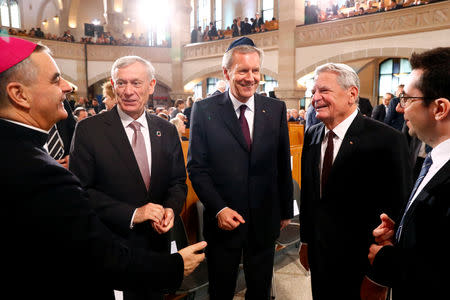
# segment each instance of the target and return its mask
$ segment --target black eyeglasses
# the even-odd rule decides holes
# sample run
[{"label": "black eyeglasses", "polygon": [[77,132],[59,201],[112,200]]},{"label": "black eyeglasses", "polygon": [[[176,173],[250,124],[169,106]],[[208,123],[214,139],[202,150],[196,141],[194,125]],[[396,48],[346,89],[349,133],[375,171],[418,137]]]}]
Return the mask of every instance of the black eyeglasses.
[{"label": "black eyeglasses", "polygon": [[409,106],[412,101],[421,100],[434,99],[430,97],[417,97],[407,96],[407,95],[403,93],[399,95],[400,102],[400,106],[403,108]]}]

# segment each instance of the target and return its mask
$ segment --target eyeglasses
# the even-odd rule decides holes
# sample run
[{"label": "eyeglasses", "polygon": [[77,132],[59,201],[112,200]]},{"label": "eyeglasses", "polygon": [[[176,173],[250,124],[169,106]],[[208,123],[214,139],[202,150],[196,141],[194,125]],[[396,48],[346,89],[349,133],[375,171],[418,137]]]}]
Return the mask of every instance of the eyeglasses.
[{"label": "eyeglasses", "polygon": [[426,97],[417,97],[407,96],[407,95],[403,93],[399,95],[400,102],[400,106],[403,108],[404,108],[410,105],[412,101],[421,100],[433,99],[434,98]]}]

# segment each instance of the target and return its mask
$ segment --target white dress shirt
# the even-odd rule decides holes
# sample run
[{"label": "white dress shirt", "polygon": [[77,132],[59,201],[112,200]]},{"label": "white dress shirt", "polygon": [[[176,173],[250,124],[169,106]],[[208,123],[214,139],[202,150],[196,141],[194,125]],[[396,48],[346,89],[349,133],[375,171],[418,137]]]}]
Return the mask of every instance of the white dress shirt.
[{"label": "white dress shirt", "polygon": [[245,116],[249,127],[250,135],[251,140],[253,140],[253,132],[254,116],[255,108],[254,95],[251,96],[246,103],[241,102],[235,98],[232,94],[230,90],[228,91],[229,95],[233,105],[237,117],[239,120],[240,114],[240,106],[242,105],[246,105],[247,107],[246,111],[245,112]]},{"label": "white dress shirt", "polygon": [[[340,147],[348,129],[358,113],[357,109],[343,121],[339,124],[332,130],[335,135],[333,139],[333,163],[338,153],[340,148]],[[320,176],[322,177],[323,162],[327,145],[328,135],[329,129],[325,126],[325,132],[323,140],[321,145],[321,149]]]},{"label": "white dress shirt", "polygon": [[[145,143],[149,168],[149,172],[151,177],[151,165],[152,161],[151,150],[151,146],[148,123],[146,117],[145,111],[139,118],[135,120],[131,117],[121,110],[120,106],[117,106],[118,113],[130,144],[132,146],[132,141],[134,130],[129,126],[133,121],[137,121],[141,126],[141,131],[143,135]],[[134,228],[133,223],[134,218],[137,208],[133,212],[130,223],[130,229]]]}]

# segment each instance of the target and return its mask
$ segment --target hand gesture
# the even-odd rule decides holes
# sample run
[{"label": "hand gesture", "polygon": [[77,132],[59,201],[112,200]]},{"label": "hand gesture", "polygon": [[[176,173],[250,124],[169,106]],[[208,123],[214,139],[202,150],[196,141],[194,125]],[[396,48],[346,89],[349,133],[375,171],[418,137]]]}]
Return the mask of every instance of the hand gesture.
[{"label": "hand gesture", "polygon": [[245,221],[241,215],[234,210],[230,208],[226,207],[219,213],[217,217],[218,221],[218,225],[220,229],[227,230],[232,230],[238,227],[241,223],[245,223]]},{"label": "hand gesture", "polygon": [[204,260],[205,256],[205,254],[201,251],[206,247],[207,243],[203,241],[198,243],[197,243],[182,249],[177,252],[182,256],[184,264],[184,276],[191,274],[200,263],[200,262]]},{"label": "hand gesture", "polygon": [[373,230],[373,235],[377,244],[381,246],[388,245],[392,245],[393,243],[394,232],[395,222],[387,215],[383,213],[380,215],[381,223],[378,227]]},{"label": "hand gesture", "polygon": [[153,203],[148,203],[138,208],[137,208],[133,221],[134,224],[142,223],[149,220],[156,223],[160,224],[163,219],[165,214],[165,210],[164,209],[161,205]]},{"label": "hand gesture", "polygon": [[157,233],[161,234],[168,232],[173,226],[174,224],[174,213],[172,209],[173,208],[164,208],[164,213],[163,218],[160,223],[154,222],[152,222],[152,226]]}]

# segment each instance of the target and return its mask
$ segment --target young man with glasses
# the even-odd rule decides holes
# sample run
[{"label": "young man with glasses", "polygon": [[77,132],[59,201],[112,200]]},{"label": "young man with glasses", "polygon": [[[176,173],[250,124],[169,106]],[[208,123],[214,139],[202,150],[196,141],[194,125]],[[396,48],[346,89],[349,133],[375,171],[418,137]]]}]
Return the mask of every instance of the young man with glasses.
[{"label": "young man with glasses", "polygon": [[385,214],[380,215],[381,223],[373,232],[376,244],[371,245],[368,256],[372,266],[372,273],[369,277],[379,284],[391,287],[394,299],[438,299],[445,295],[450,278],[449,272],[450,262],[448,258],[450,229],[450,89],[448,83],[450,76],[450,47],[433,49],[420,54],[413,54],[410,60],[412,69],[405,91],[400,97],[400,110],[404,115],[409,134],[418,138],[433,148],[425,160],[419,177],[404,208],[401,220],[396,224]]}]

